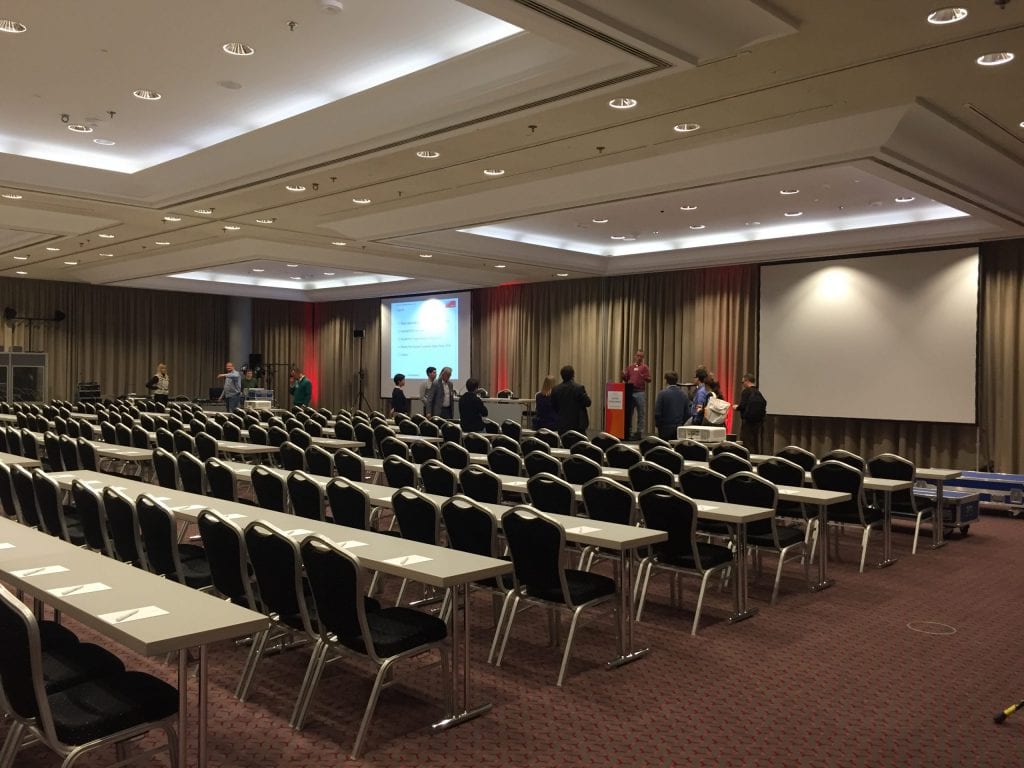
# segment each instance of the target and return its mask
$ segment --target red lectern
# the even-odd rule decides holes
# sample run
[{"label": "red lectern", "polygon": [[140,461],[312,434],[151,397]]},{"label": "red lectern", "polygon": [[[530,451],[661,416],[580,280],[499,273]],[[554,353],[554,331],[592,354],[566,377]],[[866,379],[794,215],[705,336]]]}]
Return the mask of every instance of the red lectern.
[{"label": "red lectern", "polygon": [[605,404],[604,431],[614,435],[625,435],[626,425],[625,421],[626,415],[625,384],[620,382],[608,382],[605,387]]}]

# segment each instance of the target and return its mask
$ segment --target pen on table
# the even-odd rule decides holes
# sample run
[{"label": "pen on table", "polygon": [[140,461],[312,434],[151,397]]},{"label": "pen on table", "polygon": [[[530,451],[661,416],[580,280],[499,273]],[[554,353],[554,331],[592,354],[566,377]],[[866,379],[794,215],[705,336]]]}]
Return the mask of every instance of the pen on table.
[{"label": "pen on table", "polygon": [[77,585],[75,586],[69,587],[62,590],[59,593],[60,596],[66,596],[74,593],[84,588],[86,585]]},{"label": "pen on table", "polygon": [[138,609],[132,609],[121,614],[115,617],[114,622],[119,623],[126,620],[131,617],[135,615],[139,612]]},{"label": "pen on table", "polygon": [[46,570],[46,567],[39,567],[23,571],[21,575],[25,577],[38,574]]}]

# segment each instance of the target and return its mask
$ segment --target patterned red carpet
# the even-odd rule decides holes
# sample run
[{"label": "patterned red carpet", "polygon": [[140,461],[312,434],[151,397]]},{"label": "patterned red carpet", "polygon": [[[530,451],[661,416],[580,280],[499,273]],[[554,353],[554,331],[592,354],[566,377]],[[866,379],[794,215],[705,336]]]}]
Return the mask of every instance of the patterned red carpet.
[{"label": "patterned red carpet", "polygon": [[[694,580],[684,580],[684,610],[669,607],[666,576],[655,582],[637,640],[653,649],[647,658],[610,672],[603,663],[615,654],[611,613],[600,608],[581,631],[563,690],[554,687],[560,653],[547,645],[546,619],[535,609],[520,615],[501,670],[486,665],[490,621],[489,596],[474,595],[474,690],[477,700],[494,702],[492,713],[437,736],[426,726],[440,714],[439,669],[415,670],[381,697],[362,761],[346,761],[370,686],[367,668],[343,661],[327,668],[304,732],[294,733],[287,724],[308,657],[306,648],[267,658],[257,674],[249,703],[241,704],[232,695],[247,650],[225,643],[212,650],[211,766],[424,766],[757,766],[938,768],[942,766],[1019,766],[1024,749],[1024,712],[998,727],[991,722],[994,712],[1024,697],[1024,612],[1017,607],[1024,592],[1024,523],[992,517],[973,526],[970,535],[934,552],[924,547],[912,558],[909,536],[895,535],[896,566],[857,574],[858,535],[844,536],[841,561],[831,563],[837,586],[816,595],[803,590],[799,565],[789,566],[778,606],[769,607],[771,560],[750,593],[760,615],[733,627],[725,622],[731,595],[712,591],[699,636],[688,636],[695,595]],[[34,768],[60,764],[47,750],[32,746],[18,755],[18,768]],[[175,680],[175,670],[151,659],[129,658],[129,664]],[[868,560],[879,560],[880,541],[873,544]],[[910,626],[947,632],[939,635],[912,630]],[[104,759],[92,759],[83,765],[104,765]],[[96,636],[71,624],[84,638]],[[112,751],[100,755],[112,763]]]}]

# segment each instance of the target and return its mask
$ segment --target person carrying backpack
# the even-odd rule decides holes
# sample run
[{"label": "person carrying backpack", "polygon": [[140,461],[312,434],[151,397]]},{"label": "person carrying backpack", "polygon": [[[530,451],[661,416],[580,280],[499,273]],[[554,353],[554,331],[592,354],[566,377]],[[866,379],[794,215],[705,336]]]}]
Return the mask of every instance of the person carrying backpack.
[{"label": "person carrying backpack", "polygon": [[742,381],[743,389],[739,403],[734,406],[742,418],[740,433],[740,441],[753,453],[761,453],[761,448],[763,425],[766,415],[766,400],[757,387],[754,373],[744,373]]}]

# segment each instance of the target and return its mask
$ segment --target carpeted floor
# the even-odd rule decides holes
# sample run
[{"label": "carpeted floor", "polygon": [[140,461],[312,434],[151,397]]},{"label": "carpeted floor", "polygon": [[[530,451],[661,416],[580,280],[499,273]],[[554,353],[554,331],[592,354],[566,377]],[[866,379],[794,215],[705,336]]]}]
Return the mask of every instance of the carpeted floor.
[{"label": "carpeted floor", "polygon": [[[1024,523],[1014,519],[988,518],[972,526],[970,535],[934,553],[923,544],[917,556],[910,556],[910,535],[895,534],[896,566],[856,573],[859,536],[851,532],[842,539],[842,560],[831,563],[837,586],[816,595],[804,589],[799,565],[788,566],[779,603],[769,607],[771,558],[750,595],[760,614],[734,627],[725,622],[731,593],[712,591],[698,637],[688,636],[696,581],[684,580],[684,610],[668,606],[667,576],[654,583],[637,641],[653,649],[647,658],[613,671],[603,665],[615,653],[611,613],[601,608],[582,628],[563,690],[555,687],[560,651],[548,646],[545,615],[535,609],[520,615],[501,670],[486,665],[491,616],[488,595],[474,595],[473,689],[477,700],[495,704],[490,714],[436,736],[426,726],[440,714],[439,669],[415,670],[382,696],[362,761],[346,761],[353,766],[751,766],[939,768],[943,766],[1011,766],[1024,756],[1024,713],[996,727],[991,715],[1024,696],[1024,613],[1016,607],[1024,591]],[[258,672],[249,703],[241,704],[232,695],[246,651],[230,643],[212,647],[211,766],[333,766],[345,762],[369,691],[368,669],[345,661],[327,668],[304,731],[296,734],[286,726],[309,654],[304,648],[268,658]],[[60,764],[46,749],[24,749],[15,765],[36,768]],[[151,659],[128,658],[129,667],[150,670],[174,682],[175,670]],[[880,540],[869,553],[869,560],[880,560]],[[85,639],[97,636],[72,624]]]}]

